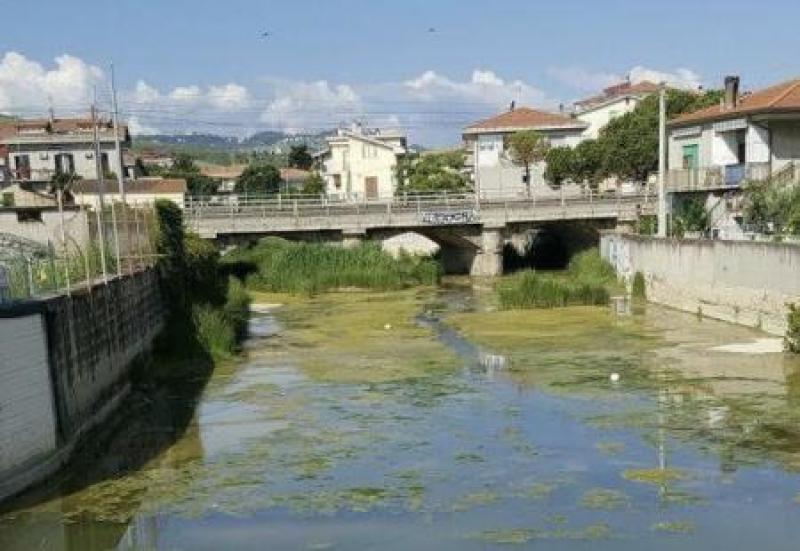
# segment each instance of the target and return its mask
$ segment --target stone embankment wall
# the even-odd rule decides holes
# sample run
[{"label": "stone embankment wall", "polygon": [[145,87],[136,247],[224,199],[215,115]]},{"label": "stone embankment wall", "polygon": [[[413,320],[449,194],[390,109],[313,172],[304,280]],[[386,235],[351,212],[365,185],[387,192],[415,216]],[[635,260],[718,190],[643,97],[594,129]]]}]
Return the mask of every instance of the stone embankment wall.
[{"label": "stone embankment wall", "polygon": [[147,360],[155,338],[163,327],[164,319],[157,272],[153,268],[76,291],[69,297],[62,295],[0,308],[0,500],[15,494],[50,475],[66,461],[75,445],[86,432],[105,418],[128,391],[130,370],[139,362]]},{"label": "stone embankment wall", "polygon": [[611,233],[601,236],[601,254],[614,265],[620,275],[630,281],[638,270],[644,275],[648,300],[686,311],[763,330],[776,335],[784,335],[787,328],[787,303],[800,303],[800,246],[791,244],[739,241],[699,240],[677,240]]}]

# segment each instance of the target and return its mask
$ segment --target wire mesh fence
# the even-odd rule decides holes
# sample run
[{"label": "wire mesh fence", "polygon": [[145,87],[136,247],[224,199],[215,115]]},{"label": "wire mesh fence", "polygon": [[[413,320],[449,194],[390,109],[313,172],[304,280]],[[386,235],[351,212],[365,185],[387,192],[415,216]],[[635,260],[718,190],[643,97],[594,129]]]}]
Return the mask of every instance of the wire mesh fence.
[{"label": "wire mesh fence", "polygon": [[72,216],[69,224],[65,223],[64,215],[53,230],[48,243],[33,243],[30,239],[12,234],[3,234],[6,243],[24,243],[25,246],[4,246],[5,254],[0,255],[0,301],[22,300],[57,293],[71,294],[111,278],[138,271],[154,264],[156,258],[154,242],[155,218],[152,206],[132,206],[115,203],[104,208],[82,209],[79,217]]}]

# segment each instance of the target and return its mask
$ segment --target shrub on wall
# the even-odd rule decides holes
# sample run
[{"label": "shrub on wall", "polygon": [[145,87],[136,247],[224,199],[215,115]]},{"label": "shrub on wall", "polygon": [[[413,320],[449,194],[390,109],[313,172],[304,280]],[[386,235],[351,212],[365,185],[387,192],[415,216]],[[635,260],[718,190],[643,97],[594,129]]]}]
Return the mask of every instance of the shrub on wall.
[{"label": "shrub on wall", "polygon": [[790,352],[797,354],[800,354],[800,305],[794,304],[789,304],[789,312],[787,316],[788,327],[785,339],[786,349]]},{"label": "shrub on wall", "polygon": [[637,271],[634,275],[632,285],[632,294],[633,298],[642,300],[646,300],[646,287],[644,275],[641,271]]}]

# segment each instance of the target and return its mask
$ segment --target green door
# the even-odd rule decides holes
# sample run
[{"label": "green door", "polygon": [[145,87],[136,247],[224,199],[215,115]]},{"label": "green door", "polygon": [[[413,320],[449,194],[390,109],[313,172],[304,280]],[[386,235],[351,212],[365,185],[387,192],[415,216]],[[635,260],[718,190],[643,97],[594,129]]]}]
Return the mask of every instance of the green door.
[{"label": "green door", "polygon": [[689,145],[685,145],[682,150],[683,154],[683,169],[697,169],[699,166],[699,148],[698,144],[693,144]]}]

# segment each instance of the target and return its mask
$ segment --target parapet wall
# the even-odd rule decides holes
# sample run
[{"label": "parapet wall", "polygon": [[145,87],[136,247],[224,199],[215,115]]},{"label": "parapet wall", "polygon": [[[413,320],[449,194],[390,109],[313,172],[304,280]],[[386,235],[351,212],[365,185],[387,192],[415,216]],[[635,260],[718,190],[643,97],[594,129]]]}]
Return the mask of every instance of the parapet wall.
[{"label": "parapet wall", "polygon": [[48,476],[67,460],[74,445],[90,428],[103,420],[127,391],[130,371],[137,361],[147,361],[155,338],[163,327],[164,319],[157,272],[153,268],[76,291],[69,297],[62,295],[0,308],[0,500],[16,493]]},{"label": "parapet wall", "polygon": [[763,330],[776,335],[784,335],[787,328],[787,303],[800,303],[800,246],[792,244],[740,241],[698,240],[679,240],[611,233],[601,236],[601,254],[614,265],[620,275],[630,281],[638,270],[645,276],[648,300],[686,311]]}]

